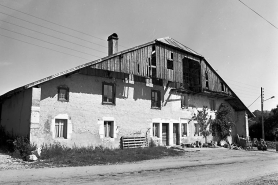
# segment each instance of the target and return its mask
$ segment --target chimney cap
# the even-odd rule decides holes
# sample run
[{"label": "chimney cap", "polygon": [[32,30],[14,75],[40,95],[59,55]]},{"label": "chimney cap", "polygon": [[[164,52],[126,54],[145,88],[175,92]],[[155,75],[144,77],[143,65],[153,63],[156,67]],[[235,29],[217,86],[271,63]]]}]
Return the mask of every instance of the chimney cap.
[{"label": "chimney cap", "polygon": [[118,35],[115,33],[114,33],[110,35],[107,40],[108,41],[113,39],[118,40]]}]

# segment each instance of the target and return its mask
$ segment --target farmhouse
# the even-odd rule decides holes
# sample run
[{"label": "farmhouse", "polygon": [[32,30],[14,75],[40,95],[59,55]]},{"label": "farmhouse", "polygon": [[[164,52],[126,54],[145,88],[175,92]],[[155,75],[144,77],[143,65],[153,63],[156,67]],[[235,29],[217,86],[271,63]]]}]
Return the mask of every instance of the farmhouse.
[{"label": "farmhouse", "polygon": [[[236,125],[233,130],[231,139],[232,141],[237,134],[244,137],[248,136],[248,117],[254,116],[233,91],[208,63],[204,57],[170,37],[161,38],[123,51],[118,52],[118,36],[114,33],[108,37],[108,56],[76,67],[15,89],[0,96],[0,124],[5,127],[7,131],[16,135],[27,136],[32,143],[40,144],[59,143],[69,146],[75,146],[102,145],[112,147],[119,147],[121,136],[146,136],[161,145],[176,145],[198,141],[205,142],[197,123],[193,118],[197,114],[197,110],[201,109],[205,106],[209,108],[209,114],[214,118],[217,110],[221,103],[226,103],[232,108]],[[214,140],[213,136],[209,136],[207,141]]]}]

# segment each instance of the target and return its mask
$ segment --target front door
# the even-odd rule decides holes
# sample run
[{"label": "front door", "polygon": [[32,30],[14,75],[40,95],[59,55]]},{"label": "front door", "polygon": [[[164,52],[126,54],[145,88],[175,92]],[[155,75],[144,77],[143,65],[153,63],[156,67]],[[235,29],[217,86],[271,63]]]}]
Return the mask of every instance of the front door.
[{"label": "front door", "polygon": [[169,144],[169,123],[162,123],[162,141],[163,145],[164,145],[168,146]]},{"label": "front door", "polygon": [[180,141],[179,134],[180,136],[179,131],[179,124],[178,123],[174,123],[173,126],[173,144],[175,145],[179,145],[180,143]]}]

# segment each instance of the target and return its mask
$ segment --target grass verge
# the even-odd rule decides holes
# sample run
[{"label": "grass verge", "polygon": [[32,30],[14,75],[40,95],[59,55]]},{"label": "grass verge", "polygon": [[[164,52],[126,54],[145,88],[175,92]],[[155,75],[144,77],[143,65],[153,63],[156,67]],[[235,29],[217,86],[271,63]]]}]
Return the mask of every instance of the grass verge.
[{"label": "grass verge", "polygon": [[177,151],[173,149],[164,147],[137,148],[133,149],[113,149],[105,148],[101,146],[95,147],[78,147],[70,148],[57,144],[52,145],[44,145],[42,148],[42,152],[39,161],[33,163],[34,167],[42,167],[53,166],[57,167],[66,166],[79,166],[102,165],[113,164],[129,162],[133,162],[145,160],[156,159],[168,156],[178,156],[183,154],[183,152]]}]

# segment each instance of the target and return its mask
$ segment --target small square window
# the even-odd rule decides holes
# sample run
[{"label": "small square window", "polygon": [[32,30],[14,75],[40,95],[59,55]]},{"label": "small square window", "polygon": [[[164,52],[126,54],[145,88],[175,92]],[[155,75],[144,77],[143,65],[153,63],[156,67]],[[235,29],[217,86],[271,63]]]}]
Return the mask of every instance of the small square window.
[{"label": "small square window", "polygon": [[66,140],[67,136],[67,119],[55,119],[55,138],[65,138]]},{"label": "small square window", "polygon": [[112,121],[104,121],[104,137],[109,138],[114,138],[114,131],[113,133],[114,129],[114,122]]},{"label": "small square window", "polygon": [[58,101],[67,102],[69,101],[69,88],[67,87],[60,87],[62,86],[58,87]]},{"label": "small square window", "polygon": [[188,108],[188,95],[181,95],[181,108],[183,109]]},{"label": "small square window", "polygon": [[111,83],[103,83],[103,89],[102,98],[103,96],[102,100],[102,104],[115,104],[115,84]]},{"label": "small square window", "polygon": [[151,108],[161,108],[161,98],[160,91],[154,90],[152,90],[151,93]]},{"label": "small square window", "polygon": [[159,137],[159,123],[153,123],[153,136],[155,137]]}]

